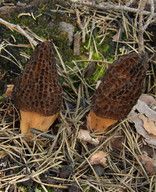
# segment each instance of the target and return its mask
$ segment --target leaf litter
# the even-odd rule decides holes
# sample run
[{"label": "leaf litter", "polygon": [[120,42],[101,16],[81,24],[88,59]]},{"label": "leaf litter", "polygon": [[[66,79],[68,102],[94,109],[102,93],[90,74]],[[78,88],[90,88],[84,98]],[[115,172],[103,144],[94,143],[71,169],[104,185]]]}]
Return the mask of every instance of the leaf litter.
[{"label": "leaf litter", "polygon": [[152,144],[155,148],[156,146],[156,111],[154,110],[156,105],[156,99],[153,97],[147,94],[142,94],[144,95],[141,95],[137,103],[133,108],[128,117],[128,120],[134,123],[136,128],[137,132],[145,138],[145,140],[148,144]]}]

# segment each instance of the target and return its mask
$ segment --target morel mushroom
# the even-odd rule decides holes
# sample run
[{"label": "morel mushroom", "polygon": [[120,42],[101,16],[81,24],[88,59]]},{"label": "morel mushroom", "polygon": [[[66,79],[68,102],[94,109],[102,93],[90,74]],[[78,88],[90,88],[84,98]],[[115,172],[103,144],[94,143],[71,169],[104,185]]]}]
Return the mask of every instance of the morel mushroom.
[{"label": "morel mushroom", "polygon": [[30,60],[26,66],[22,74],[15,80],[15,84],[13,89],[12,96],[15,106],[20,109],[21,119],[20,126],[21,132],[25,135],[31,135],[29,129],[34,128],[41,131],[47,131],[53,123],[57,117],[61,108],[62,96],[62,88],[59,82],[57,74],[56,66],[53,49],[52,42],[47,41],[41,43],[37,45],[32,56]]},{"label": "morel mushroom", "polygon": [[108,69],[101,82],[99,86],[95,92],[92,98],[91,109],[87,118],[87,127],[98,132],[102,132],[110,126],[114,124],[120,120],[126,117],[132,108],[136,103],[139,97],[144,90],[144,86],[147,68],[148,68],[147,55],[139,55],[135,53],[129,53],[131,54],[121,56],[119,60],[114,61],[114,62]]}]

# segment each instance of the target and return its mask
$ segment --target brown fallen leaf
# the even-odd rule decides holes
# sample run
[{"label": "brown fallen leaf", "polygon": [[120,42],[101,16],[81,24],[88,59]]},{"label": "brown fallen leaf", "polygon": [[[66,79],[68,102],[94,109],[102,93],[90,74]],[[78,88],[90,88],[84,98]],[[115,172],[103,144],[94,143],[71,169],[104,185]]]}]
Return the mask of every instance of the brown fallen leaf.
[{"label": "brown fallen leaf", "polygon": [[144,145],[139,149],[141,150],[143,154],[145,154],[149,156],[152,156],[153,158],[154,152],[153,148],[148,145]]},{"label": "brown fallen leaf", "polygon": [[7,88],[5,93],[3,94],[5,98],[6,97],[11,96],[14,85],[12,84],[8,85],[7,84]]},{"label": "brown fallen leaf", "polygon": [[124,136],[123,132],[121,130],[117,132],[111,140],[111,145],[115,148],[119,149],[119,150],[123,148]]},{"label": "brown fallen leaf", "polygon": [[146,171],[149,173],[154,173],[156,170],[156,160],[153,159],[146,155],[139,155],[138,158],[144,166]]},{"label": "brown fallen leaf", "polygon": [[153,121],[143,115],[139,115],[139,118],[143,121],[143,125],[146,130],[149,134],[152,134],[156,136],[156,128],[155,121]]},{"label": "brown fallen leaf", "polygon": [[119,41],[120,37],[121,29],[119,29],[116,34],[112,37],[113,39],[113,41]]},{"label": "brown fallen leaf", "polygon": [[110,119],[104,118],[102,118],[98,116],[92,111],[90,111],[87,117],[87,128],[94,131],[98,133],[102,133],[109,127],[117,122],[117,120]]},{"label": "brown fallen leaf", "polygon": [[155,98],[151,96],[146,94],[142,94],[140,98],[140,100],[145,102],[151,109],[155,111],[156,109],[156,99]]},{"label": "brown fallen leaf", "polygon": [[8,153],[13,151],[13,150],[9,148],[8,148],[6,153],[4,150],[0,150],[0,159],[1,159],[7,156],[8,155],[10,154]]},{"label": "brown fallen leaf", "polygon": [[9,154],[4,151],[2,149],[0,152],[0,159],[1,159],[7,156]]},{"label": "brown fallen leaf", "polygon": [[1,75],[0,80],[0,81],[4,78],[7,72],[5,72]]},{"label": "brown fallen leaf", "polygon": [[[140,114],[144,119],[146,118],[151,122],[155,123],[156,123],[156,110],[155,112],[153,105],[154,107],[156,103],[156,99],[153,97],[147,94],[142,94],[139,99],[137,103],[133,108],[129,114],[128,116],[128,120],[129,122],[133,122],[138,133],[144,137],[146,142],[156,148],[156,135],[151,134],[144,128],[144,124],[143,120],[139,118]],[[146,125],[147,123],[149,127],[149,125],[147,122]]]},{"label": "brown fallen leaf", "polygon": [[95,139],[91,137],[89,130],[86,130],[80,129],[78,135],[78,139],[83,140],[81,141],[85,141],[92,144],[96,146],[99,144],[99,139],[97,138]]},{"label": "brown fallen leaf", "polygon": [[90,159],[90,161],[91,165],[100,164],[102,164],[105,168],[107,166],[106,159],[107,161],[106,157],[108,156],[108,153],[103,151],[99,151],[94,154],[93,155]]}]

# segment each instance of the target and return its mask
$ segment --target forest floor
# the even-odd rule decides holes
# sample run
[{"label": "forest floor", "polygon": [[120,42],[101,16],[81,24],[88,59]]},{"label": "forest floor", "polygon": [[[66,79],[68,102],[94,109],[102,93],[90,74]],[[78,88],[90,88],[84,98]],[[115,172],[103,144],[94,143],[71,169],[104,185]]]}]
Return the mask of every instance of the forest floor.
[{"label": "forest floor", "polygon": [[[22,192],[27,191],[33,191],[37,192],[42,191],[80,191],[91,192],[95,191],[118,192],[152,192],[156,191],[156,136],[153,136],[148,139],[137,130],[135,122],[129,121],[129,116],[114,126],[107,129],[104,133],[98,134],[89,130],[90,135],[94,141],[98,139],[99,143],[91,143],[86,139],[79,139],[79,131],[83,129],[87,130],[86,122],[86,118],[90,109],[91,99],[99,79],[103,77],[108,68],[114,60],[125,54],[133,52],[139,53],[142,51],[148,53],[149,61],[149,66],[146,76],[146,81],[145,94],[156,98],[156,13],[153,1],[149,4],[144,0],[140,0],[137,4],[133,1],[72,1],[45,1],[21,1],[21,4],[14,2],[8,3],[2,2],[0,6],[0,109],[0,191],[18,191]],[[50,128],[48,135],[55,135],[55,138],[46,138],[41,135],[37,135],[34,139],[28,142],[25,140],[20,132],[20,117],[19,110],[15,108],[10,96],[3,95],[7,86],[13,84],[16,77],[22,72],[32,53],[34,48],[39,42],[48,40],[52,38],[55,46],[55,53],[59,78],[63,88],[63,104],[60,115],[54,124]],[[91,161],[91,157],[98,153],[96,152],[101,152],[103,158],[97,163]],[[155,109],[156,103],[154,100],[153,114],[155,115]]]}]

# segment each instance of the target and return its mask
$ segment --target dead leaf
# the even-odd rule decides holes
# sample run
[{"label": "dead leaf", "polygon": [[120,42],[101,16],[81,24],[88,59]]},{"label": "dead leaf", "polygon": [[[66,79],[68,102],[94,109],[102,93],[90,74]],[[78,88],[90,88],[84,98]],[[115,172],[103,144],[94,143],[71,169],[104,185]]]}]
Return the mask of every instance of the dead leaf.
[{"label": "dead leaf", "polygon": [[144,166],[146,171],[149,173],[152,173],[156,171],[156,160],[153,159],[146,155],[139,155],[138,158]]},{"label": "dead leaf", "polygon": [[14,85],[10,84],[12,85],[7,85],[7,87],[6,91],[3,95],[6,97],[11,96]]},{"label": "dead leaf", "polygon": [[143,145],[140,149],[141,150],[143,154],[145,154],[149,156],[152,156],[153,158],[154,152],[153,148],[147,145]]},{"label": "dead leaf", "polygon": [[145,102],[152,110],[156,111],[156,99],[153,99],[155,98],[151,96],[146,94],[142,94],[140,98],[140,100]]},{"label": "dead leaf", "polygon": [[156,111],[155,111],[149,106],[153,103],[156,102],[156,99],[155,99],[151,96],[147,94],[142,94],[138,100],[137,104],[133,107],[132,111],[136,112],[135,113],[136,114],[137,114],[136,111],[137,111],[141,114],[143,114],[147,117],[151,119],[149,120],[156,121]]},{"label": "dead leaf", "polygon": [[97,138],[95,139],[91,137],[89,130],[86,130],[80,129],[78,135],[78,139],[83,140],[81,141],[85,141],[92,144],[96,146],[99,144],[99,139]]},{"label": "dead leaf", "polygon": [[121,30],[119,29],[115,35],[113,37],[113,41],[119,41],[120,37]]},{"label": "dead leaf", "polygon": [[0,80],[1,81],[3,79],[7,72],[5,72],[1,75]]},{"label": "dead leaf", "polygon": [[0,150],[0,159],[1,159],[7,156],[8,155],[10,154],[8,152],[10,151],[11,153],[13,150],[9,148],[7,149],[8,151],[6,153],[4,150]]},{"label": "dead leaf", "polygon": [[146,130],[149,134],[152,134],[156,136],[156,127],[155,122],[151,120],[143,115],[139,115],[139,118],[143,121],[143,125]]},{"label": "dead leaf", "polygon": [[[150,122],[156,123],[156,111],[154,110],[153,109],[153,105],[155,105],[156,103],[156,99],[153,97],[147,94],[142,94],[139,99],[137,103],[133,108],[130,113],[129,112],[128,119],[129,121],[134,123],[136,128],[137,132],[144,137],[146,142],[156,148],[156,135],[155,135],[148,133],[144,127],[144,123],[142,119],[139,118],[140,114],[141,115],[143,119],[148,118]],[[149,125],[147,122],[146,125],[147,123],[149,127]],[[152,109],[151,107],[152,104]]]},{"label": "dead leaf", "polygon": [[0,152],[0,159],[1,159],[7,156],[9,154],[4,151],[2,149]]},{"label": "dead leaf", "polygon": [[116,123],[119,120],[117,120],[102,118],[98,116],[92,111],[90,111],[87,117],[87,128],[91,130],[96,131],[96,133],[102,133],[108,128],[112,125]]},{"label": "dead leaf", "polygon": [[111,144],[114,148],[121,149],[123,148],[124,136],[123,132],[120,130],[117,132],[116,132],[114,136],[111,140]]},{"label": "dead leaf", "polygon": [[93,155],[90,159],[90,161],[91,165],[100,164],[102,164],[105,168],[107,166],[106,161],[107,159],[106,158],[108,155],[108,153],[103,151],[99,151],[94,154]]}]

